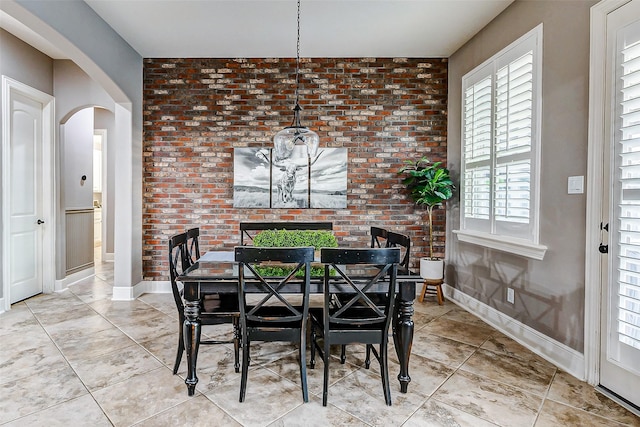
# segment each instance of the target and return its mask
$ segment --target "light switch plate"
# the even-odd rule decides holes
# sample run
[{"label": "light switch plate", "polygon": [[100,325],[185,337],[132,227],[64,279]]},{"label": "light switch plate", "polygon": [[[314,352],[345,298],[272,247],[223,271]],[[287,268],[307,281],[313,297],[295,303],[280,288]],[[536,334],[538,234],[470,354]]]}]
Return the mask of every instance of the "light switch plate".
[{"label": "light switch plate", "polygon": [[584,176],[572,176],[568,177],[568,194],[583,194],[584,192]]}]

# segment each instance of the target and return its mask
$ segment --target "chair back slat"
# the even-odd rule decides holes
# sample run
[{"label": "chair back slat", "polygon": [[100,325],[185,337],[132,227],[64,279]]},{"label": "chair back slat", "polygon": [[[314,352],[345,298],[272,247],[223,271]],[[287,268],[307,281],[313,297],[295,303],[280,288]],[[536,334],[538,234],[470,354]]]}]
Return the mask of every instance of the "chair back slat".
[{"label": "chair back slat", "polygon": [[400,259],[400,250],[397,248],[321,248],[321,262],[324,263],[352,265],[363,264],[369,264],[373,265],[380,264],[387,264],[398,263]]},{"label": "chair back slat", "polygon": [[200,231],[201,230],[197,227],[189,229],[186,233],[187,235],[187,257],[191,264],[195,263],[200,257],[199,239]]}]

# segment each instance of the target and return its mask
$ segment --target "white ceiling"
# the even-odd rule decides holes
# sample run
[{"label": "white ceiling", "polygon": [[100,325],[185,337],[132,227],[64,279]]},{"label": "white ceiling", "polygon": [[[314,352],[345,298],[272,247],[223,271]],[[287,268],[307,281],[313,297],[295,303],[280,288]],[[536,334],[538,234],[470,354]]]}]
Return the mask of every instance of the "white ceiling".
[{"label": "white ceiling", "polygon": [[[92,8],[143,57],[151,58],[202,57],[234,58],[239,57],[296,57],[296,0],[83,0]],[[301,57],[448,57],[515,0],[301,0]],[[65,55],[48,41],[0,9],[0,27],[11,33],[55,59],[65,59]]]},{"label": "white ceiling", "polygon": [[[84,0],[91,7],[143,57],[216,57],[223,58],[246,57],[296,57],[296,0]],[[448,57],[508,6],[514,0],[301,0],[301,57]]]}]

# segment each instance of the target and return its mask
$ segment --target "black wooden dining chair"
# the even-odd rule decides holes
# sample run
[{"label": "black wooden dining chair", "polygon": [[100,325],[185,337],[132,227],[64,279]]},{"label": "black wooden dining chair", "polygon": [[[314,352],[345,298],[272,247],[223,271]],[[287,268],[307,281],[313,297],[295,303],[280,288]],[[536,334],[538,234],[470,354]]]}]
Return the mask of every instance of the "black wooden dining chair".
[{"label": "black wooden dining chair", "polygon": [[[409,272],[410,252],[410,239],[408,236],[379,227],[370,226],[371,248],[399,247],[401,250],[401,260],[398,266],[406,272]],[[335,303],[341,305],[345,303],[345,297],[340,295],[334,295],[333,299]],[[340,360],[343,365],[346,361],[346,345],[342,345]],[[371,298],[383,305],[386,299],[384,295],[376,295]],[[369,364],[371,349],[367,345],[366,363]]]},{"label": "black wooden dining chair", "polygon": [[[308,394],[306,368],[306,337],[310,287],[310,270],[314,255],[314,247],[302,247],[290,248],[274,247],[270,248],[246,246],[235,247],[235,259],[238,263],[239,288],[238,292],[242,343],[242,369],[239,401],[243,402],[245,398],[250,358],[251,341],[276,341],[290,342],[299,344],[299,359],[303,401],[308,403]],[[258,294],[258,298],[254,298],[248,303],[246,295],[250,294]],[[283,269],[284,273],[274,273],[274,264]]]},{"label": "black wooden dining chair", "polygon": [[[400,248],[400,253],[401,259],[398,265],[398,270],[405,274],[409,274],[410,272],[409,268],[410,262],[411,242],[409,236],[391,231],[386,231],[386,242],[384,243],[384,247],[391,248],[395,247]],[[370,362],[372,348],[369,344],[366,348],[365,365],[367,368]],[[394,305],[394,316],[397,316],[398,305]],[[394,327],[393,332],[394,339],[396,335],[396,331]],[[380,298],[380,296],[376,296],[376,298]],[[384,296],[381,297],[384,301]],[[346,354],[346,351],[342,352]]]},{"label": "black wooden dining chair", "polygon": [[[233,343],[235,356],[234,363],[235,372],[239,372],[239,352],[240,338],[239,319],[240,313],[236,295],[222,295],[214,294],[205,296],[201,303],[200,321],[202,325],[216,325],[229,323],[233,325],[232,339],[226,340],[201,340],[200,344],[206,345],[211,344],[226,344]],[[188,249],[188,233],[184,232],[173,236],[169,238],[169,266],[172,291],[179,315],[179,336],[177,353],[173,371],[174,376],[177,372],[184,352],[183,326],[185,318],[184,312],[183,291],[181,284],[177,281],[177,277],[192,264]]]},{"label": "black wooden dining chair", "polygon": [[[371,240],[371,248],[396,247],[400,248],[401,252],[401,260],[397,267],[404,273],[409,273],[411,245],[410,237],[396,232],[373,226],[370,228]],[[343,345],[341,353],[341,363],[345,363],[346,359],[346,347]],[[367,347],[366,361],[370,361],[370,347]],[[385,296],[382,296],[381,305],[383,305],[385,300]],[[380,296],[375,296],[374,299],[380,299]]]},{"label": "black wooden dining chair", "polygon": [[[321,261],[325,264],[324,283],[324,307],[310,309],[311,327],[311,353],[310,368],[315,368],[315,354],[319,354],[324,363],[323,406],[327,405],[329,380],[330,346],[335,344],[340,345],[359,343],[371,346],[372,352],[380,364],[381,375],[386,405],[392,405],[389,382],[387,354],[388,342],[388,332],[392,319],[394,310],[397,267],[400,260],[400,248],[322,248],[321,253]],[[350,298],[338,308],[330,302],[331,288],[337,283],[348,290]],[[362,275],[364,271],[373,269],[376,273]],[[380,305],[380,297],[385,297],[384,305]],[[318,345],[319,339],[323,339],[323,346]],[[349,273],[353,268],[358,275]]]}]

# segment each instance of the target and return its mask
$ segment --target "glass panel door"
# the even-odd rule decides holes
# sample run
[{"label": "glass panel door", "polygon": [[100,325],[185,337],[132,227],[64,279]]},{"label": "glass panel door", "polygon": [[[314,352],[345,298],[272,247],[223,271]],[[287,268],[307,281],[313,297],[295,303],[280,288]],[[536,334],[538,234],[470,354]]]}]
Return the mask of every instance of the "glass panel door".
[{"label": "glass panel door", "polygon": [[600,384],[637,406],[640,405],[640,313],[640,2],[631,2],[609,14],[607,19],[608,35],[607,33],[610,89],[610,119],[608,123],[608,133],[610,142],[608,167],[610,184],[609,205],[605,209],[609,219],[609,254],[606,260],[606,275],[603,279],[603,294],[601,328]]}]

